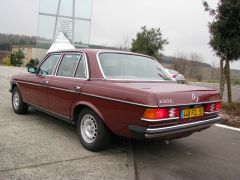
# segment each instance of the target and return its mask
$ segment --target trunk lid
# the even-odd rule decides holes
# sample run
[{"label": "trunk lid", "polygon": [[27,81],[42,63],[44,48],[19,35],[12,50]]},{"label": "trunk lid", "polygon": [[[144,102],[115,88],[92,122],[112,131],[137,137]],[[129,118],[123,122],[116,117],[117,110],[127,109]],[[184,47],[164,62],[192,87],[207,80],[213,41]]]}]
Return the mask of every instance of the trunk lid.
[{"label": "trunk lid", "polygon": [[134,90],[133,89],[144,92],[153,93],[156,95],[156,100],[159,107],[168,106],[182,105],[193,104],[200,103],[198,104],[204,103],[210,101],[216,101],[220,100],[220,96],[218,91],[211,89],[203,87],[189,85],[172,83],[162,83],[156,82],[158,83],[118,83],[122,85],[120,86],[130,89]]}]

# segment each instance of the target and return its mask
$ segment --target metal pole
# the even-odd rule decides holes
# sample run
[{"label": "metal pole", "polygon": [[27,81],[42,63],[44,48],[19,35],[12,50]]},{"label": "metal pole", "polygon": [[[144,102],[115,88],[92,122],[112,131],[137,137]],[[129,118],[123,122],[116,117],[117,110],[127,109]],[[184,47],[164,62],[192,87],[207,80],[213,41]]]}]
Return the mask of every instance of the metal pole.
[{"label": "metal pole", "polygon": [[59,12],[60,10],[61,0],[59,0],[58,5],[57,13],[55,23],[54,32],[53,37],[53,41],[51,42],[54,42],[56,37],[56,32],[58,20]]}]

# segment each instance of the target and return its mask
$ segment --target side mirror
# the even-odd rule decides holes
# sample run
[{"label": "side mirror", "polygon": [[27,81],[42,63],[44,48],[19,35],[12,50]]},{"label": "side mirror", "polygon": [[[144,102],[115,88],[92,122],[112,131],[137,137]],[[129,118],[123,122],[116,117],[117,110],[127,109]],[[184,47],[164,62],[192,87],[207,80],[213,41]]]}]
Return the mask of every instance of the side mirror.
[{"label": "side mirror", "polygon": [[28,67],[28,72],[35,74],[37,74],[37,67]]}]

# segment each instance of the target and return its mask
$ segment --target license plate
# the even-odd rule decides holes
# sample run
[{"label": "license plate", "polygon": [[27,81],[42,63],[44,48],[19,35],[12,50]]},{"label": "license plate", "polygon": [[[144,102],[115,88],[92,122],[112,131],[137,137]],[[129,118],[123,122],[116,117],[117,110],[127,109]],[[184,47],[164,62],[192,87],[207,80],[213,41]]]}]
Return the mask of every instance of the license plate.
[{"label": "license plate", "polygon": [[202,116],[204,115],[204,108],[202,107],[198,107],[200,108],[186,109],[181,111],[181,119],[190,118]]}]

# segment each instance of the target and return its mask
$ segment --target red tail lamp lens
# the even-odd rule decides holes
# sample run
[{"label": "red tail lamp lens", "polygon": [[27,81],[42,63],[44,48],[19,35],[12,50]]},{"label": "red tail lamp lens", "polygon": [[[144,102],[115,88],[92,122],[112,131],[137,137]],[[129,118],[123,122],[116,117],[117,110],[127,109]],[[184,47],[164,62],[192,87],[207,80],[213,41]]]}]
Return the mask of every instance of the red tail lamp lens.
[{"label": "red tail lamp lens", "polygon": [[215,111],[219,111],[221,109],[222,103],[223,102],[218,102],[216,103],[215,104]]},{"label": "red tail lamp lens", "polygon": [[168,108],[163,108],[165,109],[157,109],[156,112],[156,119],[161,119],[170,117],[169,116],[169,112]]},{"label": "red tail lamp lens", "polygon": [[220,102],[215,103],[208,104],[205,106],[205,110],[206,112],[210,112],[219,111],[221,108],[221,104],[223,103]]},{"label": "red tail lamp lens", "polygon": [[174,78],[176,78],[178,76],[175,74],[171,76]]}]

